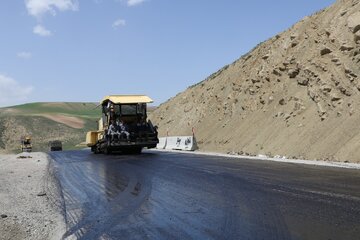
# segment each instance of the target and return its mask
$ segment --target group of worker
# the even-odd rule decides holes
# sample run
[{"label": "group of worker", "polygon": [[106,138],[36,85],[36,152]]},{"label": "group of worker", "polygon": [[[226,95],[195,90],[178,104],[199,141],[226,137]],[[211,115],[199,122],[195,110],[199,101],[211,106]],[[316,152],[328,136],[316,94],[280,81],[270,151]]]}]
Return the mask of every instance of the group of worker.
[{"label": "group of worker", "polygon": [[114,140],[115,136],[117,136],[119,140],[120,139],[122,135],[123,136],[125,135],[128,142],[130,139],[130,133],[128,132],[126,127],[123,121],[121,120],[117,120],[116,122],[113,120],[111,120],[108,130],[108,135],[111,136],[111,140]]}]

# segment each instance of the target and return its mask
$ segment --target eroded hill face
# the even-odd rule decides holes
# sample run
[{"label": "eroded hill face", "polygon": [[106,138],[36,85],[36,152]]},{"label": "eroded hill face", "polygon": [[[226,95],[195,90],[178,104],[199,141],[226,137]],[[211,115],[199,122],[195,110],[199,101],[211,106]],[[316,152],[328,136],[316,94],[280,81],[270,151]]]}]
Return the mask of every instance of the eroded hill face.
[{"label": "eroded hill face", "polygon": [[307,17],[288,30],[259,45],[255,49],[232,64],[225,67],[202,82],[188,89],[160,106],[150,117],[159,127],[160,135],[186,135],[191,134],[191,127],[195,128],[197,140],[201,150],[212,151],[230,152],[253,155],[264,154],[271,156],[278,155],[299,158],[360,162],[360,5],[359,0],[340,0],[330,7],[310,17]]}]

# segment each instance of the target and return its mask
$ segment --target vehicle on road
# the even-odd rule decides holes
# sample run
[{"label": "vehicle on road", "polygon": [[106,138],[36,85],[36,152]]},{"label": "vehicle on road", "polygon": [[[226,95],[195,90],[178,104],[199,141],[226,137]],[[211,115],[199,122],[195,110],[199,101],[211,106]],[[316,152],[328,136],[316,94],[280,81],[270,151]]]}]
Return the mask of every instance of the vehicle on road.
[{"label": "vehicle on road", "polygon": [[32,152],[32,150],[31,137],[29,136],[23,136],[20,141],[21,143],[21,151],[24,152]]},{"label": "vehicle on road", "polygon": [[52,151],[62,151],[62,142],[58,140],[53,140],[55,141],[50,141],[49,144],[49,150]]},{"label": "vehicle on road", "polygon": [[147,120],[147,104],[154,101],[146,95],[111,95],[103,98],[99,106],[102,108],[102,115],[98,123],[98,130],[88,132],[86,136],[86,145],[91,148],[92,152],[97,153],[103,153],[108,154],[112,152],[120,151],[124,153],[141,153],[143,148],[155,148],[158,142],[159,142],[158,137],[157,127],[152,124],[150,120]]}]

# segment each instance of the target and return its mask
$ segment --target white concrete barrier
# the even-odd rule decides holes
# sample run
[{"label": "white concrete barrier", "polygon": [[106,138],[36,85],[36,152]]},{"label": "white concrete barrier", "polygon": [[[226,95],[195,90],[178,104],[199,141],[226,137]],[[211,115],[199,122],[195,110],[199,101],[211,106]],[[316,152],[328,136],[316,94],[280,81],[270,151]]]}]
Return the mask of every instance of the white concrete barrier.
[{"label": "white concrete barrier", "polygon": [[193,151],[197,149],[196,141],[194,137],[192,136],[174,136],[172,137],[167,137],[167,143],[165,149],[172,150],[176,150]]},{"label": "white concrete barrier", "polygon": [[167,138],[165,137],[161,137],[163,138],[159,138],[159,143],[158,143],[156,148],[159,149],[165,149],[166,147],[167,142]]},{"label": "white concrete barrier", "polygon": [[179,144],[178,137],[167,137],[166,140],[167,138],[167,143],[165,149],[172,150],[174,150],[178,148]]}]

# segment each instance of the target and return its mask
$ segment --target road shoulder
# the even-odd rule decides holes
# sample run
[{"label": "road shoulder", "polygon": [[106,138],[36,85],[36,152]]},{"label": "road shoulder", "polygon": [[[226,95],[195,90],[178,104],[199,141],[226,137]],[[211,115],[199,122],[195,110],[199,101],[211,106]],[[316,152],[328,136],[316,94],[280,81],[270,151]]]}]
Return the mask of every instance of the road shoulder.
[{"label": "road shoulder", "polygon": [[59,189],[50,169],[48,156],[44,153],[25,153],[17,155],[0,155],[0,240],[5,239],[60,239],[65,230],[65,224],[61,212],[61,205],[59,201]]}]

